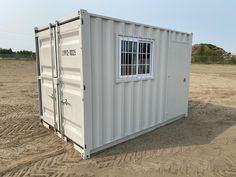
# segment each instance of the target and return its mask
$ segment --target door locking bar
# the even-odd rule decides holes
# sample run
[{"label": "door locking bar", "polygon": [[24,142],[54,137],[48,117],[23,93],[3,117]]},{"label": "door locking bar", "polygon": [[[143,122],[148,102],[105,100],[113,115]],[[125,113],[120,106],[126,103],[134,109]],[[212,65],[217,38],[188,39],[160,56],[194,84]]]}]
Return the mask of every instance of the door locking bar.
[{"label": "door locking bar", "polygon": [[55,34],[53,34],[52,25],[53,24],[49,24],[50,40],[50,46],[51,56],[51,60],[52,76],[52,87],[53,91],[52,95],[48,95],[53,99],[53,105],[54,121],[54,130],[55,132],[57,128],[56,113],[56,98],[55,93],[54,78],[54,71],[55,67],[54,58],[53,40],[53,35],[54,37],[54,41],[55,39]]},{"label": "door locking bar", "polygon": [[66,105],[70,105],[70,103],[66,100],[68,99],[63,99],[65,100],[61,100],[61,103]]},{"label": "door locking bar", "polygon": [[62,96],[61,85],[62,84],[61,79],[61,63],[60,46],[60,34],[59,23],[60,22],[56,21],[55,26],[55,30],[56,38],[55,42],[56,52],[57,70],[57,85],[58,95],[57,93],[58,99],[58,109],[59,125],[59,132],[60,132],[63,137],[64,135],[63,118],[63,112],[61,104],[64,104],[61,101]]},{"label": "door locking bar", "polygon": [[56,99],[53,95],[53,94],[47,96],[51,97],[49,98]]}]

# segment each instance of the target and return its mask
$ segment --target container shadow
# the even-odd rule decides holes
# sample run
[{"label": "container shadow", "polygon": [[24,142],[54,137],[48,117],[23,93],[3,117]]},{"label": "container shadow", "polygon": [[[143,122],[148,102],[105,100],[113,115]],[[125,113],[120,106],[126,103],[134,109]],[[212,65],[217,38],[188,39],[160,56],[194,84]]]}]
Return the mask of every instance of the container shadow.
[{"label": "container shadow", "polygon": [[135,138],[125,142],[117,145],[105,150],[94,154],[92,158],[103,158],[109,156],[113,156],[130,153],[142,152],[146,152],[152,150],[156,151],[168,148],[183,147],[187,146],[208,144],[218,136],[226,130],[236,124],[236,108],[220,106],[215,104],[198,101],[190,100],[189,103],[189,116],[185,118],[180,119],[165,126],[156,129],[148,133]]}]

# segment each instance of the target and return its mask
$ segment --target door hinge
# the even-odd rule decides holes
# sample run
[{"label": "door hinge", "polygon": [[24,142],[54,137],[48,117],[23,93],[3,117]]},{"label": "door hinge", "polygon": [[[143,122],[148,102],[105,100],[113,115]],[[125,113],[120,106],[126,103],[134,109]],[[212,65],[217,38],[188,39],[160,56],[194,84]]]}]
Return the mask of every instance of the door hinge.
[{"label": "door hinge", "polygon": [[59,78],[54,78],[54,82],[57,86],[60,82]]},{"label": "door hinge", "polygon": [[84,84],[84,90],[86,90],[86,86]]},{"label": "door hinge", "polygon": [[83,19],[81,19],[81,23],[83,26]]},{"label": "door hinge", "polygon": [[85,149],[87,149],[87,145],[85,143]]}]

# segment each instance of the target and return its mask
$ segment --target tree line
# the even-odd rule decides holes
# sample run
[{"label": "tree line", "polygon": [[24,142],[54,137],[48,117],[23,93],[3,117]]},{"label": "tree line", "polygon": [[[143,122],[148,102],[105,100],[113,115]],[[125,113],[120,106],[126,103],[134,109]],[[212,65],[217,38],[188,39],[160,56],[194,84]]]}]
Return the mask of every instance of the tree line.
[{"label": "tree line", "polygon": [[34,52],[26,50],[14,51],[10,48],[8,49],[0,48],[0,54],[16,54],[29,55],[33,55],[34,53]]}]

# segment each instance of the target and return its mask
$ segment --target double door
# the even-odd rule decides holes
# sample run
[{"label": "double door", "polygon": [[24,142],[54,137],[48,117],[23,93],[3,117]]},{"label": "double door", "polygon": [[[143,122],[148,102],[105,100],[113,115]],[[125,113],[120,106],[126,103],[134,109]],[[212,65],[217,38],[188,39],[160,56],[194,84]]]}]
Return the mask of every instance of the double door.
[{"label": "double door", "polygon": [[82,63],[80,35],[80,24],[79,20],[75,20],[75,21],[61,25],[52,25],[46,30],[37,33],[38,50],[39,60],[39,70],[41,98],[41,117],[45,122],[53,127],[63,135],[75,142],[78,145],[82,147],[84,143],[83,134],[83,84]]}]

